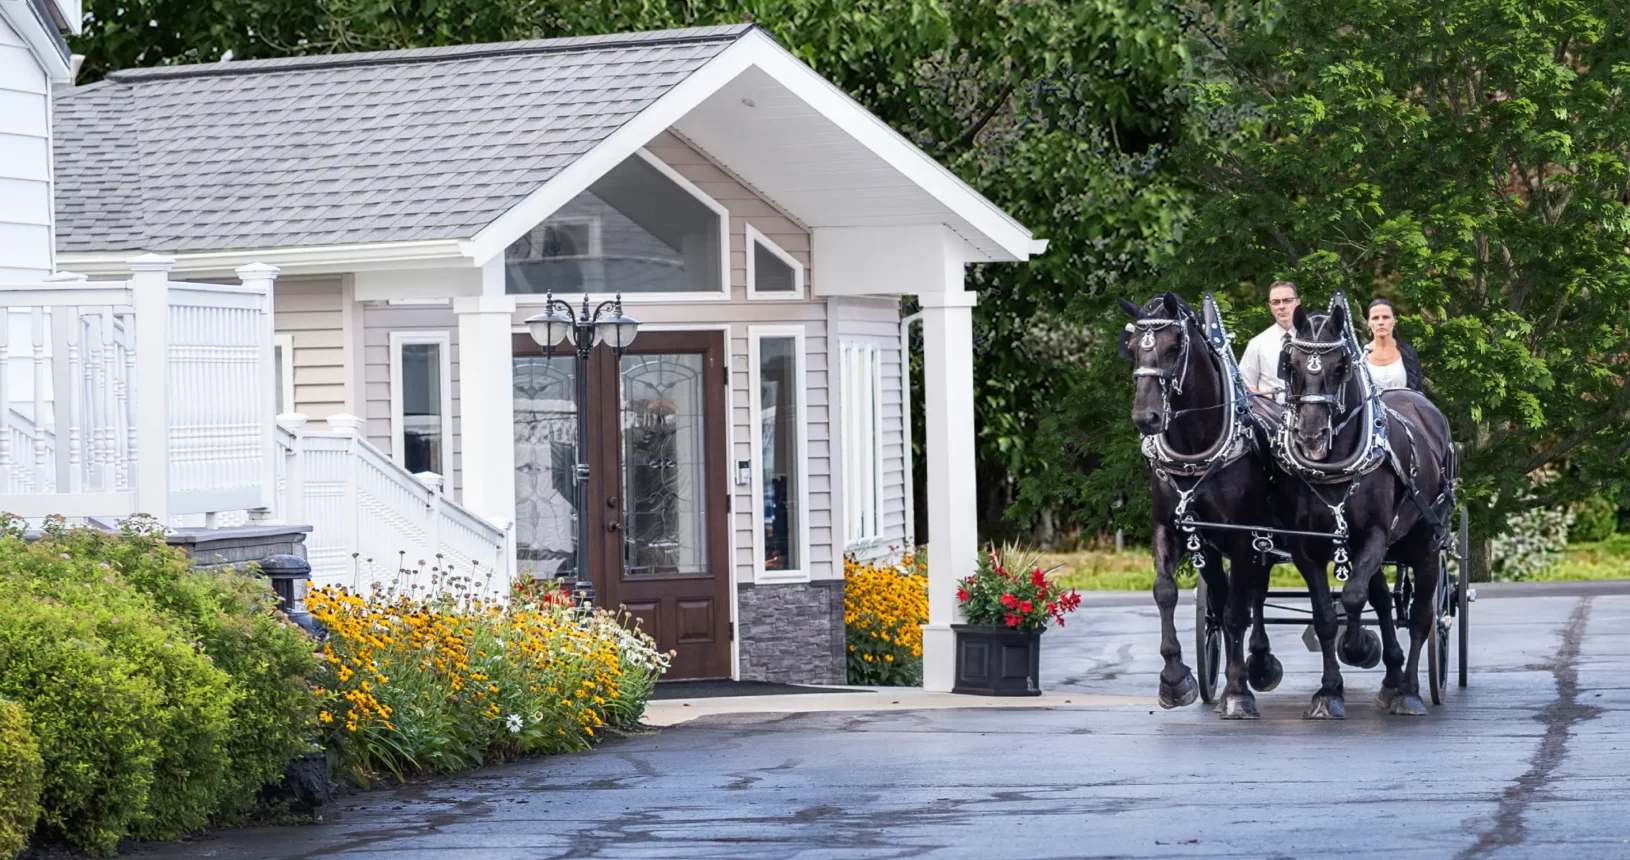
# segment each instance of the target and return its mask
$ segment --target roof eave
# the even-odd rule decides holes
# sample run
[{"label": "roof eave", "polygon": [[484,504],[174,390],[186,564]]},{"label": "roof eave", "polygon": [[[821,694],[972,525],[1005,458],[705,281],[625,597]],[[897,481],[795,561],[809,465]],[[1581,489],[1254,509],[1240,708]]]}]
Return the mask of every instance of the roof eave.
[{"label": "roof eave", "polygon": [[834,123],[845,129],[867,148],[956,214],[985,239],[990,249],[983,252],[984,261],[1024,261],[1043,251],[1046,241],[1035,239],[1029,230],[774,41],[765,30],[755,28],[691,74],[530,195],[485,226],[463,246],[466,253],[479,265],[500,255],[506,247],[593,183],[750,67],[759,68]]},{"label": "roof eave", "polygon": [[[320,274],[412,268],[433,264],[442,266],[471,267],[475,262],[463,252],[465,243],[459,240],[429,240],[421,241],[225,250],[168,252],[177,261],[172,272],[196,275],[228,272],[253,262],[278,266],[284,275]],[[143,252],[136,250],[109,251],[58,251],[57,268],[91,276],[119,275],[128,272],[128,261]]]}]

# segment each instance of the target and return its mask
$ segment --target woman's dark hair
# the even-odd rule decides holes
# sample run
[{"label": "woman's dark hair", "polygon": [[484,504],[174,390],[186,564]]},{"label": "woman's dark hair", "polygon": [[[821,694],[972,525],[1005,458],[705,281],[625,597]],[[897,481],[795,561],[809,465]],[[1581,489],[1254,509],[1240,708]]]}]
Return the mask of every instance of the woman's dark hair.
[{"label": "woman's dark hair", "polygon": [[1366,314],[1378,306],[1386,306],[1392,311],[1395,317],[1397,316],[1396,308],[1390,300],[1383,298],[1376,298],[1371,301],[1367,307]]}]

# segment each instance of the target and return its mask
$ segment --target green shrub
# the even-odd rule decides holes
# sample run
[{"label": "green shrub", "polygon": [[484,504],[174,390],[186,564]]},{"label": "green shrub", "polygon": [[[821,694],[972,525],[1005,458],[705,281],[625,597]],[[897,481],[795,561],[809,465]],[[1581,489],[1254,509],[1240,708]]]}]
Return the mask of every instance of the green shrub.
[{"label": "green shrub", "polygon": [[1614,535],[1618,527],[1618,509],[1615,502],[1599,494],[1590,496],[1570,508],[1575,517],[1568,533],[1569,543],[1592,543],[1606,540]]},{"label": "green shrub", "polygon": [[0,588],[0,694],[20,704],[29,714],[45,765],[40,823],[87,852],[109,853],[146,809],[156,761],[160,752],[157,728],[164,722],[162,690],[131,661],[114,652],[89,613],[7,584]]},{"label": "green shrub", "polygon": [[156,527],[137,526],[118,536],[58,525],[34,542],[24,542],[13,524],[0,539],[0,694],[19,702],[32,718],[45,768],[41,824],[87,852],[111,852],[122,837],[174,838],[214,822],[231,821],[252,807],[259,789],[279,776],[287,762],[309,746],[315,700],[305,685],[315,666],[310,640],[273,609],[273,598],[265,584],[242,574],[195,573],[180,552],[163,544]]},{"label": "green shrub", "polygon": [[0,699],[0,860],[9,860],[25,848],[38,819],[43,765],[26,714],[19,705]]},{"label": "green shrub", "polygon": [[59,538],[74,556],[103,559],[175,621],[214,665],[228,675],[231,688],[229,722],[232,729],[224,742],[224,762],[229,763],[213,805],[212,818],[216,824],[236,822],[252,809],[259,790],[280,778],[290,760],[312,748],[318,703],[309,686],[319,667],[310,638],[278,611],[278,601],[267,580],[252,573],[232,571],[196,572],[185,554],[165,544],[156,522],[128,522],[119,536],[84,529],[63,533]]}]

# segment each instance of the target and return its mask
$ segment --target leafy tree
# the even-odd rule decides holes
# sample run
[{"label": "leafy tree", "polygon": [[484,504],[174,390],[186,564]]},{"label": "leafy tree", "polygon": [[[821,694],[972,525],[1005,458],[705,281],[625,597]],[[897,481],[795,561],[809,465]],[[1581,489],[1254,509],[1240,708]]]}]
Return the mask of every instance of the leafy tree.
[{"label": "leafy tree", "polygon": [[[1375,0],[1288,3],[1217,38],[1195,98],[1185,162],[1198,187],[1193,219],[1149,286],[1217,290],[1258,303],[1274,277],[1292,277],[1315,304],[1339,287],[1358,300],[1384,295],[1399,302],[1401,333],[1421,350],[1428,394],[1449,416],[1464,450],[1462,496],[1472,503],[1475,532],[1489,536],[1517,506],[1567,501],[1630,476],[1630,205],[1630,9],[1606,0],[1469,0],[1393,3]],[[1079,488],[1088,511],[1102,512],[1116,474]],[[1533,501],[1524,501],[1539,475],[1564,471],[1570,479],[1540,482]],[[1474,542],[1474,570],[1488,571],[1484,542]],[[1258,310],[1242,337],[1266,323]],[[1088,396],[1076,408],[1103,405]]]},{"label": "leafy tree", "polygon": [[716,0],[704,3],[648,0],[336,0],[88,0],[88,27],[75,48],[87,55],[82,80],[130,66],[233,59],[454,44],[753,21],[766,26],[780,42],[1052,243],[1051,252],[1030,266],[994,266],[975,271],[969,285],[980,290],[979,451],[987,521],[1002,516],[1015,478],[1042,472],[1046,467],[1032,441],[1034,425],[1056,397],[1060,374],[1086,350],[1080,326],[1058,315],[1079,290],[1105,286],[1144,264],[1175,222],[1181,203],[1157,168],[1173,140],[1184,106],[1170,98],[1171,82],[1189,66],[1188,7],[1165,0]]}]

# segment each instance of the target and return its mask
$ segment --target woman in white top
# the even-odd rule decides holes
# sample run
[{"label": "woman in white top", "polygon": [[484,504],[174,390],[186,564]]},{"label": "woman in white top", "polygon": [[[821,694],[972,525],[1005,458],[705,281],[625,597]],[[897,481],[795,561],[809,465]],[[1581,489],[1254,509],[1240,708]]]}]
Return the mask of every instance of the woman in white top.
[{"label": "woman in white top", "polygon": [[1412,346],[1394,337],[1396,318],[1393,304],[1385,299],[1374,299],[1368,307],[1368,322],[1372,337],[1372,342],[1365,347],[1366,359],[1371,378],[1380,389],[1407,389],[1421,390],[1419,360]]}]

